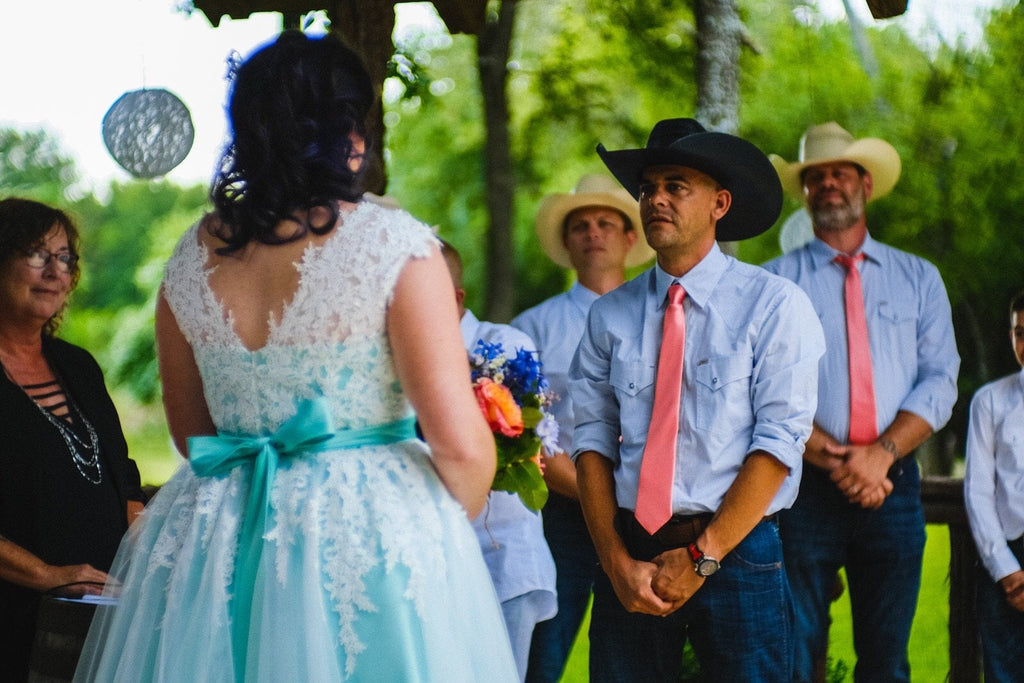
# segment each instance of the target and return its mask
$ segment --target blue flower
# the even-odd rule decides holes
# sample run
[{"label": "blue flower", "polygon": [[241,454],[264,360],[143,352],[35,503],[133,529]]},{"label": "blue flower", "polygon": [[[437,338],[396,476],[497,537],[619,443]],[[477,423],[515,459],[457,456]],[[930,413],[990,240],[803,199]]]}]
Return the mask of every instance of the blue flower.
[{"label": "blue flower", "polygon": [[558,452],[558,424],[548,410],[555,398],[549,389],[549,384],[542,371],[542,365],[536,353],[519,347],[512,356],[506,352],[501,343],[491,344],[480,339],[470,354],[471,378],[474,384],[487,380],[504,386],[519,408],[523,410],[523,432],[517,436],[496,435],[499,457],[499,465],[492,488],[517,493],[528,507],[537,511],[547,499],[547,490],[540,468],[539,452],[542,447],[550,453]]}]

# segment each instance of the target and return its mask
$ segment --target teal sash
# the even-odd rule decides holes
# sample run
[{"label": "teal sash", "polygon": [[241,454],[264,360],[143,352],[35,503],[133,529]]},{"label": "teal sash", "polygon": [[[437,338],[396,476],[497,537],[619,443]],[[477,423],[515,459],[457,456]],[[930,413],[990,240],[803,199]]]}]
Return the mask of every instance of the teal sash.
[{"label": "teal sash", "polygon": [[234,568],[231,613],[233,654],[237,681],[244,681],[252,603],[270,503],[270,492],[280,458],[326,451],[395,443],[416,437],[413,417],[362,429],[334,430],[326,399],[319,398],[301,403],[296,414],[288,420],[271,436],[256,437],[221,434],[217,436],[195,436],[188,439],[189,460],[193,472],[200,477],[224,476],[240,465],[251,462],[253,466],[249,495],[239,533],[239,546]]}]

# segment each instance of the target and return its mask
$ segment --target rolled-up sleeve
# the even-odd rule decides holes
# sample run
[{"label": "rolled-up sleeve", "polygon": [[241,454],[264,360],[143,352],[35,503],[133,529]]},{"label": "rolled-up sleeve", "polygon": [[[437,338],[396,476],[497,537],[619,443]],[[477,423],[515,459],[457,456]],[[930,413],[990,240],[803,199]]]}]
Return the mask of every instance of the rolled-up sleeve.
[{"label": "rolled-up sleeve", "polygon": [[754,375],[751,390],[755,421],[749,452],[762,451],[769,453],[793,471],[800,471],[805,443],[811,434],[817,403],[819,361],[825,350],[824,335],[818,318],[809,299],[803,291],[787,282],[784,294],[776,298],[775,307],[764,319],[764,324],[755,347]]},{"label": "rolled-up sleeve", "polygon": [[936,431],[944,426],[950,418],[957,396],[957,382],[960,360],[956,346],[949,299],[937,269],[929,263],[921,279],[922,293],[919,299],[921,307],[918,323],[917,361],[918,377],[912,389],[901,404],[900,409],[910,412],[921,417]]},{"label": "rolled-up sleeve", "polygon": [[595,316],[593,308],[588,319],[586,329],[575,354],[569,370],[569,390],[572,397],[575,413],[575,430],[573,435],[572,456],[574,461],[583,451],[595,451],[618,465],[619,461],[620,427],[619,405],[612,385],[609,381],[612,351],[608,339],[608,334],[599,315]]}]

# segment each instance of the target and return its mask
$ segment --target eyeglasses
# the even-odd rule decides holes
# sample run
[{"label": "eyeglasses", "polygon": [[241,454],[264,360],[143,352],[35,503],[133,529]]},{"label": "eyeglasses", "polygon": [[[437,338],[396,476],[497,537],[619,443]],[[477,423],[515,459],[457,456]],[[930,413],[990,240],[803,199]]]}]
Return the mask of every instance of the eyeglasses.
[{"label": "eyeglasses", "polygon": [[53,259],[55,262],[55,267],[58,272],[65,273],[71,272],[75,267],[79,259],[78,256],[68,251],[64,251],[53,253],[41,248],[34,248],[25,251],[26,261],[28,266],[35,269],[43,269]]}]

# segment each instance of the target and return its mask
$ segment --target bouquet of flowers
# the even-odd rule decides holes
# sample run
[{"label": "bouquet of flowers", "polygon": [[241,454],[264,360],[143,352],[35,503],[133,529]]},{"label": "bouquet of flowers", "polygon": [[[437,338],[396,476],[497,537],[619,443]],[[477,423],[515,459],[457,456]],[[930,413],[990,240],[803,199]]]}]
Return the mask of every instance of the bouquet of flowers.
[{"label": "bouquet of flowers", "polygon": [[497,448],[498,464],[492,489],[517,493],[528,508],[536,511],[542,508],[549,496],[542,474],[540,451],[542,445],[550,454],[557,451],[558,424],[548,409],[554,399],[535,353],[519,348],[511,358],[499,343],[489,344],[481,340],[470,355],[473,386],[478,403],[494,435]]}]

